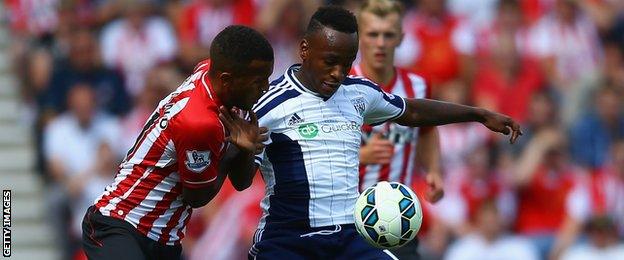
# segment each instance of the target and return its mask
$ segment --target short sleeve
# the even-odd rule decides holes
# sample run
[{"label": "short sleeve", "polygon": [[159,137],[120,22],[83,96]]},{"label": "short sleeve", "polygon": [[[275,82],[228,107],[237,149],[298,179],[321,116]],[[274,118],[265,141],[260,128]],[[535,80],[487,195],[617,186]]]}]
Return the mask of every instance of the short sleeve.
[{"label": "short sleeve", "polygon": [[208,186],[217,179],[219,165],[225,146],[224,138],[225,136],[225,131],[220,122],[215,118],[207,122],[194,122],[189,125],[178,125],[174,128],[175,134],[174,140],[176,156],[178,160],[178,170],[182,183],[185,188],[200,188]]},{"label": "short sleeve", "polygon": [[378,85],[369,80],[363,78],[349,77],[345,80],[345,84],[359,84],[358,89],[360,89],[364,95],[363,101],[365,102],[363,115],[364,117],[364,123],[372,125],[376,125],[398,118],[404,113],[406,104],[403,98],[383,91]]}]

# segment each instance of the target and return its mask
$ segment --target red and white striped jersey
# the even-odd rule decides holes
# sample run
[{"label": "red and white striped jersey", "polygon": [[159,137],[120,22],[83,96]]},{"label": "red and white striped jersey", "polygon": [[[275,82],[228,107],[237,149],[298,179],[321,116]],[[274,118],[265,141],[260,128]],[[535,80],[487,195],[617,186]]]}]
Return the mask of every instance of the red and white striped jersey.
[{"label": "red and white striped jersey", "polygon": [[[381,165],[377,164],[360,164],[359,168],[360,174],[359,183],[360,191],[380,181],[395,181],[410,185],[412,180],[412,175],[414,171],[415,154],[415,149],[418,133],[418,128],[407,127],[394,123],[388,122],[383,124],[375,126],[365,125],[362,128],[362,143],[365,144],[370,137],[375,133],[379,133],[386,138],[394,143],[394,155],[390,164]],[[423,78],[413,73],[401,68],[395,68],[395,75],[388,86],[380,85],[383,90],[389,93],[403,97],[410,98],[429,98],[429,92]],[[361,68],[359,64],[354,66],[350,74],[365,77],[362,72]]]},{"label": "red and white striped jersey", "polygon": [[135,227],[138,231],[151,239],[167,245],[179,244],[184,235],[183,231],[193,209],[183,201],[182,192],[183,188],[201,188],[211,185],[216,178],[219,162],[224,152],[225,129],[218,117],[218,108],[221,104],[215,95],[208,77],[209,61],[204,61],[197,66],[193,74],[183,82],[179,88],[162,100],[144,127],[133,146],[120,166],[114,181],[96,201],[95,205],[103,215],[127,221]]}]

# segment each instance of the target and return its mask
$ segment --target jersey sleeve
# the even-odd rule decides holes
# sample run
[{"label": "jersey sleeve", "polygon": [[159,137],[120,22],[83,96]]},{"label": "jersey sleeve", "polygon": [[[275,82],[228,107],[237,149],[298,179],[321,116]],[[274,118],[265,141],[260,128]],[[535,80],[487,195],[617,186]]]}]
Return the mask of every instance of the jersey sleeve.
[{"label": "jersey sleeve", "polygon": [[224,138],[225,136],[225,131],[216,117],[208,122],[194,122],[185,125],[179,124],[175,129],[175,150],[178,161],[178,170],[183,187],[192,189],[205,187],[211,185],[217,178],[219,166],[225,146]]},{"label": "jersey sleeve", "polygon": [[400,117],[405,111],[406,104],[403,98],[383,91],[379,86],[371,81],[364,79],[351,79],[359,81],[358,84],[364,85],[360,89],[364,92],[365,98],[364,97],[365,102],[363,117],[364,115],[364,123],[372,125],[377,125]]}]

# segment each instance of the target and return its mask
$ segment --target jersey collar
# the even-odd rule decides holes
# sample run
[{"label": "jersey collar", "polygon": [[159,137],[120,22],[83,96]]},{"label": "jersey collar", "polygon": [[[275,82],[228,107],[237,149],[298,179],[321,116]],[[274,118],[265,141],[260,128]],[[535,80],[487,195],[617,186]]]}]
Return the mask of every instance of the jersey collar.
[{"label": "jersey collar", "polygon": [[293,64],[287,71],[285,76],[289,82],[290,83],[294,86],[294,89],[302,93],[307,93],[317,97],[321,98],[326,101],[326,100],[330,98],[325,98],[321,96],[317,93],[312,91],[305,87],[304,86],[297,78],[294,74],[296,72],[300,70],[301,68],[301,64]]}]

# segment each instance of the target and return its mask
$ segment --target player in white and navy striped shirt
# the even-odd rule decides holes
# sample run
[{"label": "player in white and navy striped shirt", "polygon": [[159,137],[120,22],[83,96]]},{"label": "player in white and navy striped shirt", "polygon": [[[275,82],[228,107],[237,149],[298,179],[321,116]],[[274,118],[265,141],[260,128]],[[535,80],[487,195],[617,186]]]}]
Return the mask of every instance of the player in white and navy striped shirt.
[{"label": "player in white and navy striped shirt", "polygon": [[490,129],[507,134],[512,133],[511,141],[515,141],[520,132],[518,124],[508,117],[482,109],[423,99],[406,99],[385,92],[372,82],[363,78],[347,76],[358,51],[357,21],[350,12],[338,7],[321,7],[312,17],[300,46],[301,65],[294,65],[279,79],[273,82],[268,92],[263,95],[254,108],[260,125],[269,129],[269,140],[263,154],[257,157],[266,184],[265,197],[261,204],[264,212],[249,255],[249,259],[393,259],[393,254],[373,247],[364,241],[357,233],[354,226],[353,211],[358,193],[358,160],[361,136],[360,128],[365,124],[379,124],[392,120],[402,125],[415,126],[437,125],[470,121],[481,122]]}]

